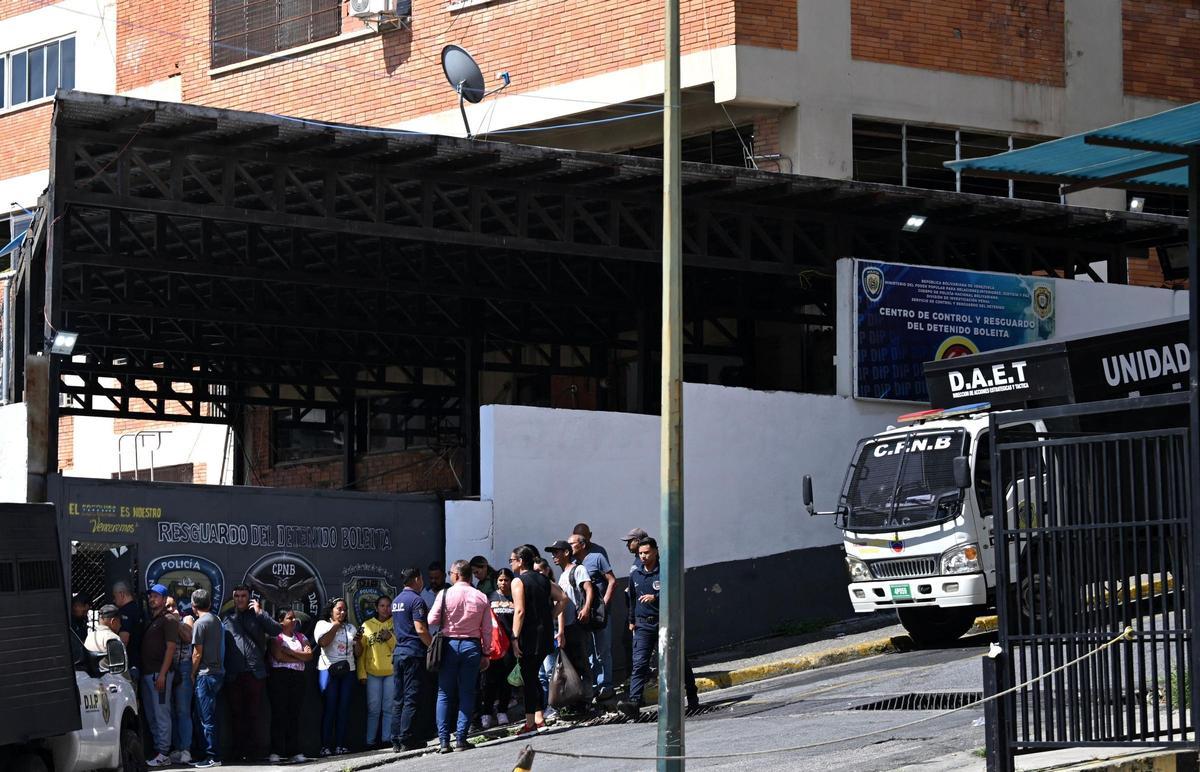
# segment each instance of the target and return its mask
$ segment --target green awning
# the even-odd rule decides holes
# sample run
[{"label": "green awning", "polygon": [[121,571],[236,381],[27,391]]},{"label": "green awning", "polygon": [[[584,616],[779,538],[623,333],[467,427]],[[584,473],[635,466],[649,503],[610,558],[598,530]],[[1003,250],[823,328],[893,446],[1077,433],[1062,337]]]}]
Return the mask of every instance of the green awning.
[{"label": "green awning", "polygon": [[1200,101],[1146,117],[988,157],[945,162],[948,168],[970,175],[1044,181],[1062,184],[1069,191],[1093,187],[1150,188],[1176,192],[1186,191],[1188,183],[1186,166],[1188,154],[1200,150]]}]

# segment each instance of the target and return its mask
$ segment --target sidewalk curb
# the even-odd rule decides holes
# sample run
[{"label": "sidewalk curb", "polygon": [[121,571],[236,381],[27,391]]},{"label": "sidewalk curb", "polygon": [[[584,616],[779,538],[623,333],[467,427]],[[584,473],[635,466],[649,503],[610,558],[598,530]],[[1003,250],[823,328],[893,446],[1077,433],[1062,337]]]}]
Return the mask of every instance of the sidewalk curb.
[{"label": "sidewalk curb", "polygon": [[[904,650],[909,647],[902,642],[908,640],[907,636],[889,636],[829,650],[816,654],[782,659],[772,662],[721,672],[710,673],[696,678],[697,692],[707,692],[857,660],[872,656]],[[999,621],[994,614],[977,618],[970,633],[995,632]],[[651,702],[657,699],[657,690],[649,687],[646,691],[646,699]]]}]

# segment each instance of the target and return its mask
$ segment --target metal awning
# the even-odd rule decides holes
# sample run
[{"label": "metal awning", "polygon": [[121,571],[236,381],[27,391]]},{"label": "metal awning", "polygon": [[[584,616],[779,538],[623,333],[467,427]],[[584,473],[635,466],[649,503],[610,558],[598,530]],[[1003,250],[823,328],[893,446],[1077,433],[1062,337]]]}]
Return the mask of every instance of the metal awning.
[{"label": "metal awning", "polygon": [[948,168],[970,175],[1056,182],[1062,184],[1067,193],[1094,187],[1143,188],[1179,193],[1188,188],[1188,154],[1200,151],[1200,101],[1150,116],[988,157],[946,162]]}]

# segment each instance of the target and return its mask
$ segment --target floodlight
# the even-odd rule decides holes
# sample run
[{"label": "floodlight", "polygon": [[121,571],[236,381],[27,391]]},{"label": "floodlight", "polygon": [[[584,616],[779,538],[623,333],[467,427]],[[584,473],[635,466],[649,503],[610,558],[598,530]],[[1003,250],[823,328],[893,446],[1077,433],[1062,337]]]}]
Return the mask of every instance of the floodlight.
[{"label": "floodlight", "polygon": [[906,232],[916,232],[920,230],[927,220],[927,216],[918,214],[911,214],[908,218],[904,225],[902,226],[902,230]]},{"label": "floodlight", "polygon": [[50,353],[60,355],[68,356],[72,354],[78,338],[78,333],[67,331],[57,331],[51,343],[50,349]]},{"label": "floodlight", "polygon": [[1131,198],[1128,207],[1130,212],[1139,213],[1143,211],[1145,204],[1145,198],[1136,196]]},{"label": "floodlight", "polygon": [[503,72],[498,75],[504,84],[491,91],[486,91],[484,77],[480,68],[471,55],[462,47],[451,44],[444,47],[441,55],[443,71],[450,84],[459,95],[460,101],[460,109],[466,130],[466,136],[471,139],[472,135],[465,109],[465,102],[478,103],[488,96],[506,88],[510,84],[511,79],[508,72]]}]

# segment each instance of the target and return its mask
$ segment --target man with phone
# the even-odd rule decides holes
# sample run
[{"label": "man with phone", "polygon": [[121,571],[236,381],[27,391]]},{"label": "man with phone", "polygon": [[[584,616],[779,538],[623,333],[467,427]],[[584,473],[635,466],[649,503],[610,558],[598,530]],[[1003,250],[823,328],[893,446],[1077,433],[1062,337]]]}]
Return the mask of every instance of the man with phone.
[{"label": "man with phone", "polygon": [[265,660],[268,636],[275,636],[282,632],[281,626],[261,609],[259,602],[251,597],[250,587],[238,584],[232,591],[233,608],[224,620],[223,626],[232,636],[233,650],[226,652],[225,662],[226,670],[225,676],[227,699],[230,709],[233,738],[232,760],[260,761],[266,757],[266,742],[260,730],[263,693],[268,672]]}]

